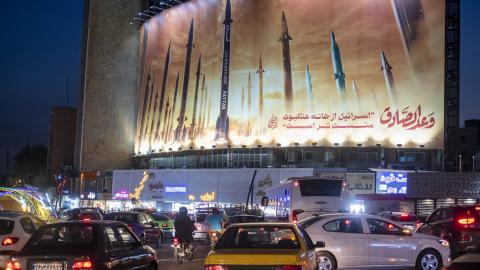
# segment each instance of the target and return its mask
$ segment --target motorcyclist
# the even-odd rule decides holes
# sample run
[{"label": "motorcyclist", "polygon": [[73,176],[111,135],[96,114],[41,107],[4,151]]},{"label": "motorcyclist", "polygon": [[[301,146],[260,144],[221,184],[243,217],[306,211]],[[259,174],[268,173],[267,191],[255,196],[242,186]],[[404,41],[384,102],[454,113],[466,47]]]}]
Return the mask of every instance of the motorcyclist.
[{"label": "motorcyclist", "polygon": [[174,221],[175,235],[179,240],[180,241],[184,241],[188,242],[189,248],[191,250],[193,250],[193,244],[194,240],[192,234],[195,229],[195,227],[194,223],[187,214],[188,214],[188,211],[186,207],[180,207],[179,212]]}]

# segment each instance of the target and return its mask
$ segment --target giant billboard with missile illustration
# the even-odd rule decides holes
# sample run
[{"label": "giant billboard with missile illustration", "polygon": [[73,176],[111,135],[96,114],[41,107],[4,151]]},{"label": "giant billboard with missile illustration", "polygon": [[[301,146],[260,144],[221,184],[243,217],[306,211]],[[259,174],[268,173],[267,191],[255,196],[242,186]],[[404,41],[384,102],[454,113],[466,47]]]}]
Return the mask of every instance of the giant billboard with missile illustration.
[{"label": "giant billboard with missile illustration", "polygon": [[214,147],[244,147],[261,145],[265,147],[312,146],[370,146],[443,149],[444,125],[444,49],[445,13],[443,1],[433,0],[298,0],[268,1],[244,0],[193,0],[163,12],[144,23],[141,30],[146,38],[141,40],[142,56],[138,87],[137,131],[135,145],[135,154],[186,149],[206,149]]}]

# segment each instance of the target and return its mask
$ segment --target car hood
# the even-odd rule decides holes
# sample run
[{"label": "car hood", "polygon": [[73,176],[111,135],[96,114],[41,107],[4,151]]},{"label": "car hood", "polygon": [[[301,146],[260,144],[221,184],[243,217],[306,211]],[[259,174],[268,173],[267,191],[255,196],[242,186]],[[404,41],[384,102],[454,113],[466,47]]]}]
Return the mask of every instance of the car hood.
[{"label": "car hood", "polygon": [[438,240],[443,239],[441,238],[433,235],[422,233],[413,232],[411,236],[419,239],[423,239]]}]

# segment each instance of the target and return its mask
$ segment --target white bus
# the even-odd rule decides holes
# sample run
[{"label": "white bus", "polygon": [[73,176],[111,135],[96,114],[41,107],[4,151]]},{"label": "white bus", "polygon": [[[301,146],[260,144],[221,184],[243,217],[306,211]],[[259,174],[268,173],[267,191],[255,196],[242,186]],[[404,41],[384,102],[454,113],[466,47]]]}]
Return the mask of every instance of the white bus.
[{"label": "white bus", "polygon": [[262,204],[266,219],[272,221],[281,221],[296,222],[316,214],[335,212],[349,212],[352,201],[351,201],[345,180],[333,180],[323,179],[316,177],[293,177],[281,181],[279,185],[271,188],[266,191],[266,196],[262,198]]}]

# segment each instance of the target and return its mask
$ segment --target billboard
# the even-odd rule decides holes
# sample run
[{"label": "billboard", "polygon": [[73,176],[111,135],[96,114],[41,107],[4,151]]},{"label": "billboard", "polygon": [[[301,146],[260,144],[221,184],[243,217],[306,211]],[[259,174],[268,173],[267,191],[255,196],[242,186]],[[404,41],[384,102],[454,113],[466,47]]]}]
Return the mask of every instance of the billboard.
[{"label": "billboard", "polygon": [[194,0],[167,10],[147,21],[141,28],[137,123],[135,154],[191,148],[200,149],[215,146],[289,146],[293,145],[344,146],[375,146],[380,144],[386,147],[422,147],[436,149],[443,149],[444,109],[444,36],[445,14],[443,1],[433,0],[320,0],[316,1],[300,0],[266,1],[244,0]]},{"label": "billboard", "polygon": [[407,172],[394,172],[384,171],[386,172],[376,171],[376,188],[377,194],[407,194]]}]

